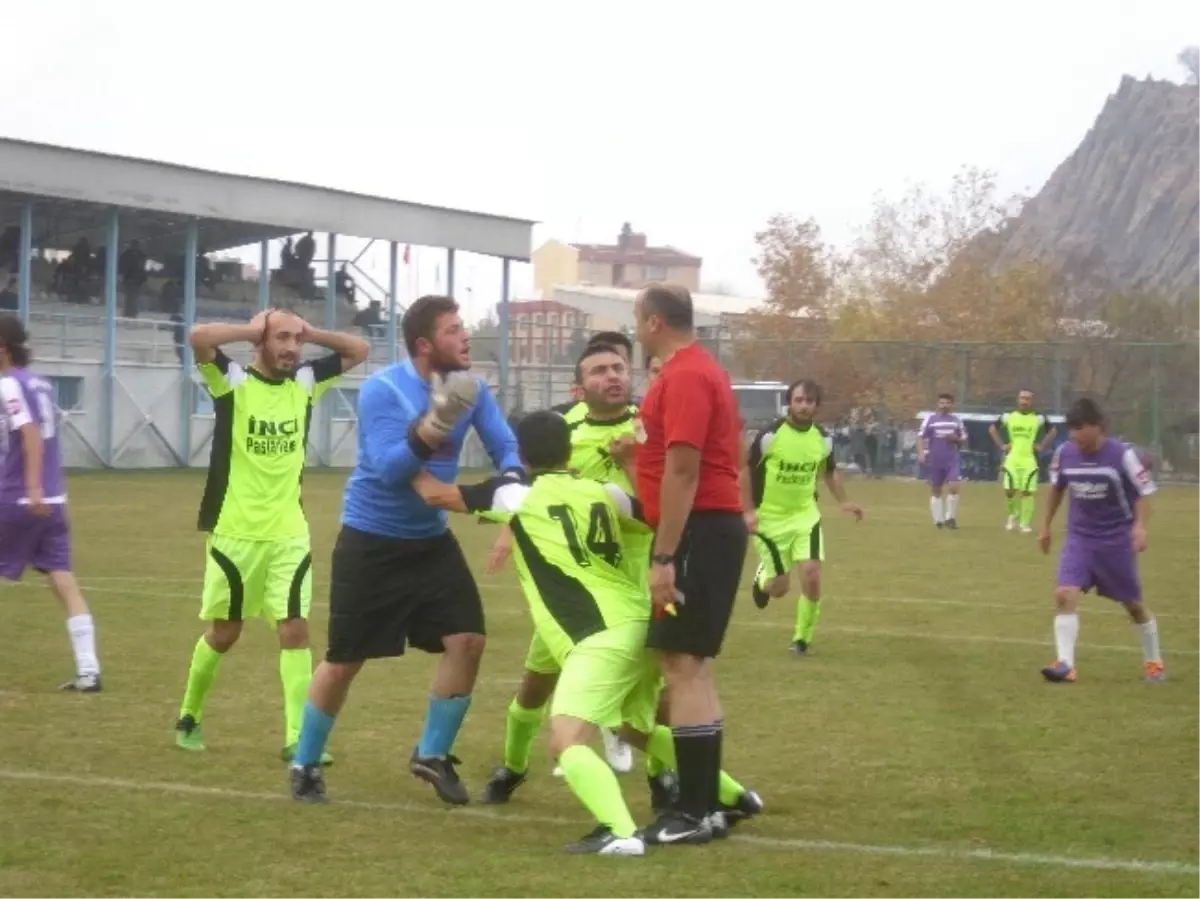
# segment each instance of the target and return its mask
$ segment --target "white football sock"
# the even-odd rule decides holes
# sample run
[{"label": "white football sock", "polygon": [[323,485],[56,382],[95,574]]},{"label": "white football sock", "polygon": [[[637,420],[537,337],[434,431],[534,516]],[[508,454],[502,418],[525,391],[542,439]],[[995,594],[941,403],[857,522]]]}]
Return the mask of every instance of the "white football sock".
[{"label": "white football sock", "polygon": [[66,621],[76,661],[76,669],[79,676],[95,675],[101,673],[95,646],[95,629],[93,619],[90,614],[72,616]]},{"label": "white football sock", "polygon": [[1075,668],[1075,648],[1080,626],[1078,613],[1056,614],[1054,621],[1054,632],[1057,656],[1058,660],[1066,662],[1070,667]]},{"label": "white football sock", "polygon": [[1144,660],[1157,662],[1161,661],[1157,623],[1155,617],[1142,624],[1135,623],[1134,627],[1139,631]]},{"label": "white football sock", "polygon": [[950,494],[946,499],[946,518],[949,519],[956,520],[957,507],[959,498],[957,494]]},{"label": "white football sock", "polygon": [[935,523],[943,523],[944,520],[942,506],[942,501],[940,497],[931,497],[930,502],[931,513]]}]

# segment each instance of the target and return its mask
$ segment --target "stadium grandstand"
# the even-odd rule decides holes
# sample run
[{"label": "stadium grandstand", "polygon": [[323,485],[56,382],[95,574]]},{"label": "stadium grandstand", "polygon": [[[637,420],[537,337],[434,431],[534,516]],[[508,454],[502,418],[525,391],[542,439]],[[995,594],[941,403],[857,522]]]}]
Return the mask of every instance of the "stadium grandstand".
[{"label": "stadium grandstand", "polygon": [[[360,378],[404,355],[396,324],[403,312],[398,275],[401,256],[411,246],[445,248],[445,292],[454,296],[456,251],[496,257],[503,267],[499,314],[504,320],[510,289],[510,262],[529,260],[533,221],[411,203],[295,183],[227,174],[153,161],[0,138],[0,310],[18,313],[31,332],[39,372],[52,381],[65,421],[64,449],[69,466],[133,468],[206,465],[212,426],[211,403],[194,374],[187,332],[196,320],[245,320],[269,305],[289,307],[327,329],[359,327],[373,339],[371,362],[322,399],[310,438],[309,464],[347,466],[356,458],[355,399]],[[338,258],[338,235],[388,242],[389,278],[382,285],[357,265],[360,257]],[[496,362],[480,368],[495,390],[508,383],[507,341],[501,341]],[[213,255],[258,248],[258,266]],[[323,235],[321,253],[313,233]]]}]

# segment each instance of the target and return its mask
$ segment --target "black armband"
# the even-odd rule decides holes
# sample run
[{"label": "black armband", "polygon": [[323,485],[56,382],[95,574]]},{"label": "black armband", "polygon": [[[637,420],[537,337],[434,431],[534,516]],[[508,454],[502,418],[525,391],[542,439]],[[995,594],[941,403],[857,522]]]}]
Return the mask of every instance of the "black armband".
[{"label": "black armband", "polygon": [[503,476],[498,476],[479,483],[459,487],[464,504],[470,513],[486,512],[491,509],[494,503],[494,495],[497,490],[513,482]]},{"label": "black armband", "polygon": [[422,461],[426,461],[432,457],[434,453],[434,448],[430,446],[421,439],[417,431],[418,423],[414,422],[409,428],[407,438],[409,447],[415,456]]}]

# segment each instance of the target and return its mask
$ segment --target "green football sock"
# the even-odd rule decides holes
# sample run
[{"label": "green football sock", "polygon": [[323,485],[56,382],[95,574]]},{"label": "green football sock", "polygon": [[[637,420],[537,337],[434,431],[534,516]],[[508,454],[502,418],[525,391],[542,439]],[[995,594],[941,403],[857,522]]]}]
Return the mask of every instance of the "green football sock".
[{"label": "green football sock", "polygon": [[1014,519],[1018,517],[1020,506],[1020,499],[1019,495],[1006,497],[1008,515]]},{"label": "green football sock", "polygon": [[718,795],[719,801],[722,805],[731,806],[735,804],[740,796],[745,792],[745,788],[724,770],[721,770],[719,775],[718,788]]},{"label": "green football sock", "polygon": [[820,614],[820,601],[810,599],[802,595],[798,600],[796,625],[793,638],[794,642],[800,641],[811,643],[816,624]]},{"label": "green football sock", "polygon": [[285,747],[290,747],[298,742],[304,706],[308,695],[312,674],[312,651],[308,647],[300,649],[282,649],[280,653],[280,676],[283,689],[285,712]]},{"label": "green football sock", "polygon": [[1036,497],[1031,495],[1021,497],[1020,523],[1024,527],[1030,527],[1034,517]]},{"label": "green football sock", "polygon": [[180,718],[191,716],[197,723],[202,719],[204,703],[214,681],[222,655],[210,646],[205,637],[201,636],[195,647],[189,671],[185,693],[180,710]]},{"label": "green football sock", "polygon": [[504,750],[504,766],[515,773],[525,773],[528,769],[530,753],[534,739],[542,724],[545,708],[544,706],[533,709],[528,709],[520,705],[514,697],[508,708],[506,719],[506,734]]},{"label": "green football sock", "polygon": [[652,779],[658,777],[666,770],[666,766],[655,756],[647,753],[645,766],[647,777]]},{"label": "green football sock", "polygon": [[590,747],[578,744],[568,747],[559,757],[559,764],[563,771],[564,777],[571,790],[599,823],[608,827],[616,837],[630,837],[635,833],[636,827],[623,797],[617,777],[608,764]]}]

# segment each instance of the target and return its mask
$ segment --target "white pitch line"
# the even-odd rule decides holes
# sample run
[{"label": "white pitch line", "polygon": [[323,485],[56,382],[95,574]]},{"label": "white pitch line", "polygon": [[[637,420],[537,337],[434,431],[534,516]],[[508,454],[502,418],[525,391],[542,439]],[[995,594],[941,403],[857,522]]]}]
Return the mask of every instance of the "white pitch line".
[{"label": "white pitch line", "polygon": [[[1200,867],[1188,862],[1094,857],[1090,858],[1000,851],[988,849],[962,849],[951,846],[912,846],[766,837],[749,835],[735,835],[730,838],[738,842],[767,849],[800,852],[836,852],[861,855],[940,859],[954,861],[985,861],[1069,869],[1113,870],[1185,876],[1200,875]],[[0,769],[0,779],[19,782],[52,783],[83,787],[106,788],[127,792],[150,792],[251,801],[282,802],[291,801],[287,794],[247,791],[174,782],[133,781],[102,777],[88,777],[37,771]],[[333,806],[367,810],[442,817],[449,815],[492,822],[501,821],[559,826],[579,824],[579,819],[496,811],[474,807],[447,809],[438,806],[334,799]]]}]

